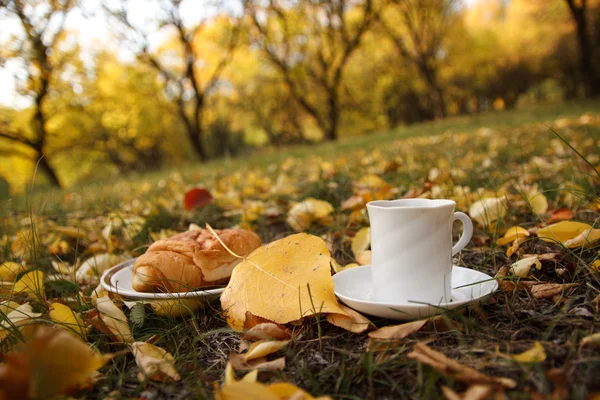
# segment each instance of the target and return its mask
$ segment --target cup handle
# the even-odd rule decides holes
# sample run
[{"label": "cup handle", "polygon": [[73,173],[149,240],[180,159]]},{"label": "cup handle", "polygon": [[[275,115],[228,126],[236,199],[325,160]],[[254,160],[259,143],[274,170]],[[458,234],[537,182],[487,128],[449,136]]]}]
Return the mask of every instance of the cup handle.
[{"label": "cup handle", "polygon": [[473,225],[471,220],[465,213],[459,212],[455,212],[453,218],[453,222],[457,220],[461,221],[463,225],[463,232],[459,240],[452,248],[452,257],[456,254],[461,250],[468,244],[471,239],[473,232]]}]

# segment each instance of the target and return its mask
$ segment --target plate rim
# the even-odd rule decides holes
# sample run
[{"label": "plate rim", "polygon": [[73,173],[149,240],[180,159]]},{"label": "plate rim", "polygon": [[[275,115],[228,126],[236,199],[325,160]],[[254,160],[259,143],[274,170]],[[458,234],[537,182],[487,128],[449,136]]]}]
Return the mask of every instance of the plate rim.
[{"label": "plate rim", "polygon": [[103,273],[100,279],[100,283],[103,289],[107,291],[128,299],[147,300],[167,300],[187,298],[199,298],[211,296],[218,296],[223,292],[225,288],[221,288],[204,290],[198,290],[186,292],[164,293],[155,293],[137,292],[133,293],[128,290],[122,291],[116,286],[112,285],[111,278],[116,273],[125,268],[132,267],[137,257],[126,260],[110,268]]},{"label": "plate rim", "polygon": [[335,287],[335,282],[336,276],[343,274],[353,273],[352,270],[365,269],[371,268],[371,264],[368,264],[337,273],[333,276],[334,284],[334,292],[336,296],[343,300],[347,299],[352,302],[371,307],[384,307],[391,310],[401,308],[409,309],[412,311],[416,311],[422,309],[434,308],[440,311],[449,310],[465,305],[479,301],[491,295],[498,290],[498,281],[489,275],[479,271],[469,268],[463,267],[453,264],[453,269],[458,268],[478,273],[487,277],[487,279],[481,283],[490,282],[494,280],[493,284],[490,288],[489,293],[486,289],[486,293],[476,297],[466,300],[462,300],[450,303],[442,303],[438,305],[423,303],[405,303],[395,304],[350,297],[339,292]]}]

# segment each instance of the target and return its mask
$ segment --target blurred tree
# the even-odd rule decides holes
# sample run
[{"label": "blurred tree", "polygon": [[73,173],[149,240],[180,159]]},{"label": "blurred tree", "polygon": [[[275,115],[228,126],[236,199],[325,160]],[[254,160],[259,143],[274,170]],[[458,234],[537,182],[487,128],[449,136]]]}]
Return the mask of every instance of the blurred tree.
[{"label": "blurred tree", "polygon": [[429,99],[434,111],[435,118],[440,119],[445,117],[445,107],[443,90],[439,80],[440,63],[444,57],[445,50],[443,44],[455,16],[457,4],[456,0],[390,0],[390,4],[379,16],[378,20],[402,57],[413,64],[418,72],[426,83]]},{"label": "blurred tree", "polygon": [[570,11],[576,27],[576,34],[579,46],[579,58],[582,80],[584,84],[584,93],[589,97],[600,95],[600,75],[597,67],[595,63],[597,48],[600,44],[598,38],[600,32],[593,32],[593,24],[590,23],[589,16],[593,11],[596,15],[600,12],[600,7],[595,7],[592,11],[588,6],[588,0],[565,0],[568,5]]},{"label": "blurred tree", "polygon": [[353,54],[360,46],[361,40],[373,21],[374,15],[372,0],[357,2],[346,0],[319,0],[283,1],[271,0],[266,3],[254,0],[247,0],[246,5],[254,30],[254,39],[269,60],[280,73],[292,97],[315,121],[325,140],[334,140],[338,139],[342,105],[340,99],[340,94],[344,69]]},{"label": "blurred tree", "polygon": [[33,157],[37,162],[41,171],[45,173],[52,185],[62,186],[54,166],[50,162],[50,155],[47,150],[47,140],[49,135],[48,124],[49,120],[54,113],[50,114],[46,103],[52,86],[67,60],[65,54],[59,47],[64,30],[64,25],[67,14],[75,7],[76,0],[29,1],[17,0],[0,0],[0,11],[6,12],[18,21],[22,30],[22,34],[14,38],[11,51],[6,52],[4,58],[20,60],[23,65],[23,79],[22,94],[32,98],[34,112],[30,119],[28,129],[19,129],[5,121],[0,124],[0,138],[22,145],[34,153]]},{"label": "blurred tree", "polygon": [[[138,47],[138,58],[157,70],[164,80],[164,89],[167,96],[176,105],[180,119],[184,126],[189,140],[196,154],[201,161],[207,160],[210,156],[205,148],[203,119],[206,103],[206,98],[217,85],[222,72],[231,60],[238,41],[240,28],[239,20],[233,17],[205,18],[193,26],[188,26],[184,23],[182,10],[185,0],[166,0],[159,2],[160,10],[157,16],[156,25],[158,29],[174,32],[167,47],[157,52],[150,49],[149,32],[132,22],[131,11],[127,6],[128,2],[120,2],[121,8],[115,9],[106,4],[105,9],[120,22],[124,29],[123,37],[133,40]],[[211,71],[204,74],[206,79],[202,79],[202,68],[211,56],[199,52],[202,46],[198,45],[200,38],[216,22],[221,22],[220,26],[228,31],[226,43],[220,49],[212,49],[212,55],[219,57]],[[172,60],[175,55],[176,61]]]}]

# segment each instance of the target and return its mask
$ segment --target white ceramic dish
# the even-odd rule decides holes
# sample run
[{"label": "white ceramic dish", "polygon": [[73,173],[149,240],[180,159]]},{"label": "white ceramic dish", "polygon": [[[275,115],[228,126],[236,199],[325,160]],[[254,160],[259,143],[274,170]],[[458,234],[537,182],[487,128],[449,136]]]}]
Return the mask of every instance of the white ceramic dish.
[{"label": "white ceramic dish", "polygon": [[176,293],[148,293],[135,291],[132,287],[132,270],[135,259],[131,259],[117,265],[106,271],[101,278],[101,284],[104,289],[110,292],[118,294],[129,299],[150,300],[189,298],[218,297],[225,288],[219,288]]},{"label": "white ceramic dish", "polygon": [[451,302],[436,304],[437,305],[418,303],[392,304],[374,301],[371,274],[371,265],[366,265],[340,272],[333,276],[335,288],[335,293],[341,301],[350,307],[360,312],[371,315],[390,319],[406,321],[430,317],[446,310],[450,310],[476,302],[484,302],[498,287],[498,283],[490,276],[481,272],[466,268],[454,266],[452,274],[453,289]]}]

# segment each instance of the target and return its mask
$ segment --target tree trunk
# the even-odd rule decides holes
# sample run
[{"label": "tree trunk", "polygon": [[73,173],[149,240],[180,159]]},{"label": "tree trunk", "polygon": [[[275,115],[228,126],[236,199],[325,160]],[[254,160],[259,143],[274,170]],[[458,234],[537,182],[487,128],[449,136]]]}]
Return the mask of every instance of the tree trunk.
[{"label": "tree trunk", "polygon": [[428,86],[430,100],[432,104],[435,120],[443,119],[445,116],[445,104],[442,91],[437,82],[437,72],[434,66],[427,65],[427,60],[421,60],[419,63],[419,68]]},{"label": "tree trunk", "polygon": [[329,123],[327,127],[324,131],[324,139],[328,141],[336,141],[338,138],[338,128],[340,116],[340,110],[338,98],[337,93],[337,86],[330,90],[329,99]]},{"label": "tree trunk", "polygon": [[189,126],[187,131],[189,139],[196,154],[199,158],[201,162],[207,161],[208,157],[204,145],[202,141],[202,133],[201,128],[197,127]]},{"label": "tree trunk", "polygon": [[594,48],[588,29],[586,15],[587,8],[585,0],[583,0],[581,6],[576,6],[573,0],[567,0],[571,13],[576,24],[577,35],[580,53],[580,67],[582,76],[582,80],[584,84],[584,90],[586,97],[593,97],[600,94],[600,80],[593,62]]},{"label": "tree trunk", "polygon": [[38,165],[42,172],[46,175],[50,182],[52,186],[62,188],[60,181],[55,171],[52,166],[48,162],[48,160],[43,151],[37,150],[40,156],[38,160]]}]

